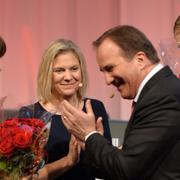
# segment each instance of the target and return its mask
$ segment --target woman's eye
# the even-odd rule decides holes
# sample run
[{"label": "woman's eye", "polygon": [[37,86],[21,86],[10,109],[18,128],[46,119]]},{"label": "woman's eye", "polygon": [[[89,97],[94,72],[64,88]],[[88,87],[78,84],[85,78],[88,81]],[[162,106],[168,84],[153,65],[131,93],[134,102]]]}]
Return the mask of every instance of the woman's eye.
[{"label": "woman's eye", "polygon": [[76,71],[80,68],[76,67],[72,67],[71,69],[72,71]]},{"label": "woman's eye", "polygon": [[59,68],[57,69],[53,69],[53,72],[60,73],[64,71],[64,69]]}]

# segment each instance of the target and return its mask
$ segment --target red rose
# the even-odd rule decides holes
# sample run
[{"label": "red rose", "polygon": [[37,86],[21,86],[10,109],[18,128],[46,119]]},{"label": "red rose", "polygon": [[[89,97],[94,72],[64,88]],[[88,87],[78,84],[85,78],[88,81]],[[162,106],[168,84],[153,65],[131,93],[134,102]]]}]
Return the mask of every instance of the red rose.
[{"label": "red rose", "polygon": [[13,144],[13,140],[11,136],[5,138],[4,139],[0,144],[0,152],[3,156],[4,155],[8,156],[12,154],[14,148]]},{"label": "red rose", "polygon": [[33,118],[31,120],[31,125],[35,127],[40,127],[41,128],[45,126],[45,122],[39,119]]},{"label": "red rose", "polygon": [[38,120],[36,124],[37,126],[41,128],[45,126],[46,125],[44,121]]},{"label": "red rose", "polygon": [[[6,172],[8,176],[15,172],[13,172],[16,167],[20,173],[18,176],[20,177],[24,175],[25,172],[25,174],[29,174],[33,173],[31,167],[36,167],[38,166],[41,159],[44,155],[44,146],[46,143],[48,139],[48,130],[44,130],[43,127],[45,126],[45,122],[39,119],[33,118],[14,118],[1,122],[0,123],[0,162],[11,162],[6,164],[9,166],[5,169],[5,174]],[[33,160],[29,163],[33,166],[28,166],[27,167],[26,158],[24,158],[24,153],[26,153],[28,158],[29,155],[33,155]],[[26,161],[21,163],[15,160],[17,159],[21,159],[22,155],[23,156],[22,161]],[[1,177],[1,173],[0,171],[0,175]]]},{"label": "red rose", "polygon": [[25,124],[29,125],[29,121],[31,121],[29,119],[31,118],[20,118],[19,121],[21,124]]},{"label": "red rose", "polygon": [[32,133],[33,135],[32,131],[33,132],[31,128],[31,127],[24,125],[24,126],[18,129],[16,129],[16,133],[14,137],[13,136],[14,143],[13,141],[14,145],[15,146],[21,148],[26,148],[30,146],[32,142]]},{"label": "red rose", "polygon": [[4,139],[6,137],[11,135],[11,129],[7,127],[1,127],[0,130],[0,141]]},{"label": "red rose", "polygon": [[8,126],[17,126],[18,124],[18,119],[16,118],[12,118],[14,119],[9,119],[3,122],[3,124],[5,127]]}]

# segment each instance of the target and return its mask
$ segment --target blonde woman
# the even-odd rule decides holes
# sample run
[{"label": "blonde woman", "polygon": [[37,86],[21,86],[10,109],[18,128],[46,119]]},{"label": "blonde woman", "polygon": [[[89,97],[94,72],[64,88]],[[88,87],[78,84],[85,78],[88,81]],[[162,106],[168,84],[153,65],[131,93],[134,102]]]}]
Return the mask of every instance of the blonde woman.
[{"label": "blonde woman", "polygon": [[[84,155],[83,149],[80,153],[78,158],[78,147],[73,147],[70,142],[70,149],[69,144],[71,135],[65,127],[62,121],[61,116],[61,112],[62,108],[61,103],[63,100],[67,100],[70,104],[79,109],[86,112],[85,101],[90,98],[85,98],[85,94],[87,86],[87,73],[86,68],[85,59],[81,51],[77,45],[70,40],[64,39],[58,39],[50,44],[48,48],[45,51],[40,66],[37,80],[37,84],[38,102],[30,106],[34,108],[25,107],[21,108],[19,117],[34,117],[39,118],[43,113],[47,112],[51,113],[51,112],[55,113],[52,117],[50,133],[49,139],[46,148],[48,155],[47,163],[43,169],[39,171],[39,179],[42,174],[48,174],[45,176],[50,178],[48,179],[72,180],[70,179],[85,180],[94,180],[96,176],[99,176],[96,169],[90,168],[83,163]],[[102,102],[91,98],[91,104],[97,120],[99,116],[103,118],[102,122],[104,130],[104,135],[111,143],[111,138],[109,126],[108,121],[108,116]],[[67,156],[71,156],[71,159],[75,159],[69,164],[66,160],[62,163],[62,159]],[[65,167],[61,168],[63,163]],[[77,146],[77,142],[74,142],[76,145]],[[79,160],[77,163],[77,158]]]}]

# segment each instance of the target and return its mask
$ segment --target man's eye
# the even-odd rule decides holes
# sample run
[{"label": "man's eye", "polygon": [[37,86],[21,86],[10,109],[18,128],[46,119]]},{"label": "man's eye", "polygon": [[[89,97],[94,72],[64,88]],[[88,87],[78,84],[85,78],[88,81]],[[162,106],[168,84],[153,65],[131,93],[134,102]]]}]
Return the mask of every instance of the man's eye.
[{"label": "man's eye", "polygon": [[109,66],[104,69],[108,72],[112,72],[113,70],[113,66]]}]

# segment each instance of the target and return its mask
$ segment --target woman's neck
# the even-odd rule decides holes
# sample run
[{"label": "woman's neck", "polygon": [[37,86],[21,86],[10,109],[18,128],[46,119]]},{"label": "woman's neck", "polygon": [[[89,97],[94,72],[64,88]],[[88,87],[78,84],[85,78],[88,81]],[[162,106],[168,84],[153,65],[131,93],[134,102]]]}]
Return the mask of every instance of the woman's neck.
[{"label": "woman's neck", "polygon": [[54,96],[53,96],[51,100],[45,103],[42,103],[40,102],[43,107],[48,111],[53,113],[61,115],[62,109],[61,103],[64,101],[62,100],[64,100],[68,101],[71,105],[79,109],[82,109],[82,100],[78,99],[78,97],[76,96],[62,98],[58,98]]}]

